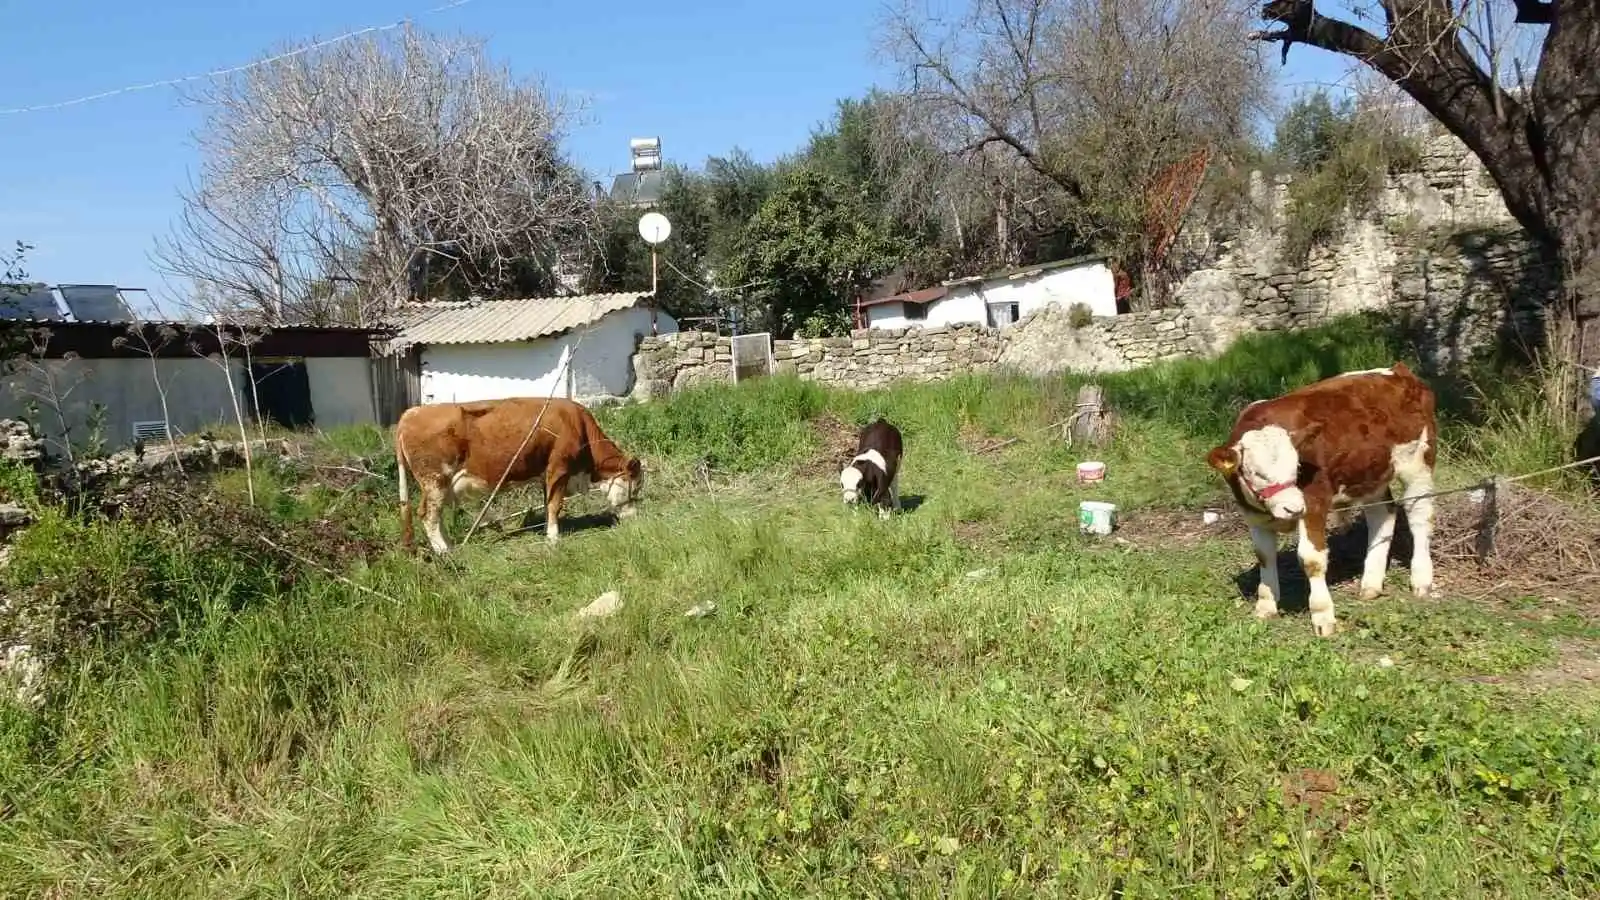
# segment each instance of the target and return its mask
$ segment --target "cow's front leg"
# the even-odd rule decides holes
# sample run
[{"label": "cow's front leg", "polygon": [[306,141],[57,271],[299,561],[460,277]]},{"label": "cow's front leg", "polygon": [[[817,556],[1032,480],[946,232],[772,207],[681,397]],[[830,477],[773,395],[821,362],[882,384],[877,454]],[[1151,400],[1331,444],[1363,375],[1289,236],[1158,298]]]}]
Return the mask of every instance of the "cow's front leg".
[{"label": "cow's front leg", "polygon": [[1259,567],[1259,583],[1256,593],[1255,615],[1260,618],[1270,618],[1278,615],[1278,598],[1280,594],[1280,580],[1277,565],[1278,538],[1276,533],[1264,527],[1252,524],[1250,528],[1251,539]]},{"label": "cow's front leg", "polygon": [[548,544],[553,545],[559,541],[559,518],[564,503],[567,478],[565,471],[553,471],[546,477],[546,535]]},{"label": "cow's front leg", "polygon": [[1331,637],[1336,631],[1337,625],[1332,597],[1326,580],[1329,557],[1326,541],[1326,523],[1324,514],[1308,510],[1298,523],[1298,557],[1307,578],[1309,587],[1308,605],[1315,633],[1318,637]]}]

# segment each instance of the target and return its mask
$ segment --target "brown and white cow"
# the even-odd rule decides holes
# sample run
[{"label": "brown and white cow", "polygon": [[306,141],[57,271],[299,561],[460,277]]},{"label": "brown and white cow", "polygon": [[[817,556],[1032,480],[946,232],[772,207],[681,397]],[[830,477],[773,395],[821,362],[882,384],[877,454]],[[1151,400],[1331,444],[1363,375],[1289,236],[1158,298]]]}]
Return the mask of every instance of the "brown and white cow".
[{"label": "brown and white cow", "polygon": [[441,512],[446,505],[462,494],[481,495],[505,478],[505,486],[543,477],[545,488],[547,540],[554,545],[559,537],[559,517],[566,494],[583,492],[599,483],[618,519],[633,516],[642,486],[643,468],[639,459],[625,455],[603,432],[590,410],[573,401],[559,398],[512,398],[463,403],[440,403],[411,407],[402,414],[394,430],[399,477],[403,544],[410,550],[414,541],[407,477],[408,469],[421,489],[420,511],[432,550],[442,554],[450,549],[441,529]]},{"label": "brown and white cow", "polygon": [[1359,595],[1369,600],[1381,593],[1395,524],[1396,502],[1390,485],[1397,478],[1403,485],[1398,505],[1404,507],[1414,546],[1409,574],[1413,593],[1419,599],[1433,594],[1433,571],[1429,547],[1435,514],[1431,497],[1437,438],[1435,393],[1406,366],[1398,362],[1390,368],[1350,372],[1318,381],[1272,400],[1256,401],[1242,410],[1228,440],[1210,451],[1207,463],[1224,477],[1248,524],[1260,569],[1255,615],[1266,618],[1277,615],[1280,585],[1276,562],[1278,535],[1295,532],[1298,540],[1297,554],[1310,584],[1309,608],[1316,635],[1329,636],[1336,632],[1335,611],[1326,580],[1328,560],[1326,531],[1329,514],[1335,508],[1366,505],[1368,542]]}]

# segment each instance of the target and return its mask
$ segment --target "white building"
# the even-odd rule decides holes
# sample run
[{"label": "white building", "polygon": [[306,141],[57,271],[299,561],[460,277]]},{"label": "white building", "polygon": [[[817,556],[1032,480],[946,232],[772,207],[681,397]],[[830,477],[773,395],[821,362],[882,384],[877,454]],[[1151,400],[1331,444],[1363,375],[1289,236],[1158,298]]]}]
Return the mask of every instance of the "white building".
[{"label": "white building", "polygon": [[409,358],[403,368],[415,366],[418,403],[461,402],[522,396],[570,398],[584,403],[627,396],[633,385],[632,358],[642,337],[654,333],[675,333],[678,325],[669,315],[651,309],[647,291],[548,298],[456,302],[434,301],[409,305],[398,318],[399,333],[390,346],[392,352]]},{"label": "white building", "polygon": [[1081,303],[1095,316],[1117,316],[1114,274],[1106,258],[1097,255],[1076,257],[1042,264],[946,281],[932,287],[859,302],[858,307],[864,327],[886,329],[964,324],[1005,327],[1046,306],[1055,305],[1065,309]]}]

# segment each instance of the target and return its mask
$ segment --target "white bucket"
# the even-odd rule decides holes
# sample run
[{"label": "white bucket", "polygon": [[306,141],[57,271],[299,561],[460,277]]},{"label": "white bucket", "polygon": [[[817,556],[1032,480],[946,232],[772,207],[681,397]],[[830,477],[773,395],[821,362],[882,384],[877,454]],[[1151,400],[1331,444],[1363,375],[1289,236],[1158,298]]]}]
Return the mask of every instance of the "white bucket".
[{"label": "white bucket", "polygon": [[1109,535],[1113,529],[1116,506],[1108,501],[1080,501],[1079,508],[1080,530],[1089,534],[1102,535]]},{"label": "white bucket", "polygon": [[1209,525],[1216,524],[1221,520],[1222,514],[1220,510],[1216,509],[1205,509],[1202,513],[1202,520],[1204,524]]},{"label": "white bucket", "polygon": [[1085,461],[1076,465],[1077,482],[1081,484],[1099,482],[1105,478],[1106,464],[1098,461]]}]

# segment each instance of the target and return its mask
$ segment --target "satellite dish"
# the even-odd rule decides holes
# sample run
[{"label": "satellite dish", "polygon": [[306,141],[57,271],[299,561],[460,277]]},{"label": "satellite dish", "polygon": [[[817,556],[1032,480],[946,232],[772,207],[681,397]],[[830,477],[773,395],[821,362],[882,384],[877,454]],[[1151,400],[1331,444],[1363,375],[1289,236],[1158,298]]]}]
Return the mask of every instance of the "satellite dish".
[{"label": "satellite dish", "polygon": [[660,244],[668,238],[671,232],[671,223],[663,214],[656,212],[648,212],[640,218],[638,225],[638,230],[642,238],[648,243],[652,245]]}]

